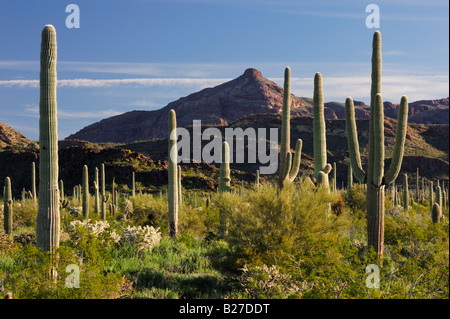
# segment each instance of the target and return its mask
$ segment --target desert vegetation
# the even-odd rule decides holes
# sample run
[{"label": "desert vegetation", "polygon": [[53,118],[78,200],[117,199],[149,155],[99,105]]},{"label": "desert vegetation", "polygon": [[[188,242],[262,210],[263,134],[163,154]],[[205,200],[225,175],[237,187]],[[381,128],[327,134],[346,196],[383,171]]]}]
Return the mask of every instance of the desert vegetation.
[{"label": "desert vegetation", "polygon": [[[42,33],[40,122],[41,136],[38,180],[34,162],[24,163],[30,167],[31,190],[24,188],[20,198],[12,196],[10,177],[5,178],[0,223],[0,296],[19,299],[76,298],[162,298],[166,299],[193,298],[362,299],[370,298],[391,299],[448,299],[449,265],[448,181],[425,182],[417,171],[415,184],[404,173],[401,190],[395,182],[401,170],[407,124],[407,97],[402,97],[390,167],[384,170],[384,121],[381,90],[381,33],[375,32],[373,42],[371,111],[367,170],[362,165],[352,98],[346,100],[348,151],[350,155],[347,187],[337,185],[336,164],[328,163],[321,73],[317,73],[314,80],[314,173],[310,175],[301,171],[303,139],[296,139],[295,151],[290,148],[290,69],[286,67],[278,176],[273,180],[261,178],[256,170],[253,182],[232,181],[229,144],[223,141],[218,187],[206,190],[185,187],[182,177],[193,173],[177,163],[176,142],[176,112],[172,110],[168,113],[169,128],[167,178],[164,187],[150,191],[143,190],[139,174],[130,173],[130,184],[118,184],[102,162],[94,167],[85,164],[72,169],[82,171],[82,180],[70,190],[64,189],[64,181],[59,178],[56,106],[56,32],[52,26],[46,26]],[[371,286],[372,274],[369,266],[376,266],[379,271],[378,282]]]}]

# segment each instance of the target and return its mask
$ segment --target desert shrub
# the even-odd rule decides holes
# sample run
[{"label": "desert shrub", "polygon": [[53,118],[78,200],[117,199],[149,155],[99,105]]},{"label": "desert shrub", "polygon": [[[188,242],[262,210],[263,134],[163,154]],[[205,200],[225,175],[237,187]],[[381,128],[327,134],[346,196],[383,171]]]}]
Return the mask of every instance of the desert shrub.
[{"label": "desert shrub", "polygon": [[226,212],[228,221],[228,234],[225,238],[242,258],[259,259],[265,264],[270,265],[294,252],[307,233],[320,237],[327,234],[343,230],[347,227],[348,221],[345,212],[339,216],[332,214],[329,206],[338,200],[338,196],[321,188],[317,189],[309,187],[305,182],[296,188],[292,185],[288,185],[280,191],[275,187],[270,185],[264,185],[253,191],[248,191],[241,197],[236,195],[228,194],[217,198],[215,205]]},{"label": "desert shrub", "polygon": [[366,211],[366,193],[364,190],[364,185],[360,184],[354,184],[351,188],[344,192],[344,198],[346,206],[351,210],[351,212],[356,214],[360,213],[365,213]]},{"label": "desert shrub", "polygon": [[[106,274],[100,266],[96,263],[87,262],[80,264],[76,251],[70,247],[62,246],[52,255],[39,249],[32,245],[26,245],[17,254],[10,256],[11,260],[8,267],[0,263],[0,284],[5,292],[11,292],[13,297],[17,299],[47,299],[86,298],[115,298],[120,297],[120,292],[123,280],[121,275],[110,272]],[[68,265],[78,265],[80,270],[79,288],[70,288],[66,286],[66,280],[71,273],[65,270]],[[53,272],[53,277],[49,275]]]},{"label": "desert shrub", "polygon": [[168,231],[168,203],[166,198],[164,197],[161,198],[152,196],[151,194],[144,194],[138,195],[129,199],[132,203],[133,207],[133,213],[130,218],[130,222],[135,225],[140,226],[149,226],[158,227],[164,232]]}]

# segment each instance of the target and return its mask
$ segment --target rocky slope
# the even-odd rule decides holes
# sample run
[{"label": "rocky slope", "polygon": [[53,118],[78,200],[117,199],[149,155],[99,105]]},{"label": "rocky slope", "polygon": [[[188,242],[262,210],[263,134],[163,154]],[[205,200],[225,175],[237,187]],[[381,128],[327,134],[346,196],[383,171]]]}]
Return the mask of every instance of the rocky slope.
[{"label": "rocky slope", "polygon": [[[179,99],[156,111],[132,111],[96,122],[67,137],[67,139],[76,139],[100,143],[104,142],[127,143],[135,141],[164,137],[168,136],[167,115],[170,109],[174,109],[177,113],[178,126],[183,127],[191,125],[193,120],[202,120],[202,125],[209,124],[215,125],[232,123],[245,115],[267,113],[281,113],[283,97],[283,88],[271,81],[263,77],[260,71],[250,68],[237,78],[212,88],[208,88]],[[409,123],[438,124],[449,124],[449,98],[444,99],[410,102],[409,115]],[[291,115],[296,116],[312,116],[312,98],[291,96]],[[345,107],[343,103],[335,102],[327,102],[325,106],[325,118],[330,119],[345,119]],[[357,118],[369,118],[369,107],[363,102],[355,101],[355,113]],[[385,113],[387,117],[397,118],[398,104],[385,102]]]}]

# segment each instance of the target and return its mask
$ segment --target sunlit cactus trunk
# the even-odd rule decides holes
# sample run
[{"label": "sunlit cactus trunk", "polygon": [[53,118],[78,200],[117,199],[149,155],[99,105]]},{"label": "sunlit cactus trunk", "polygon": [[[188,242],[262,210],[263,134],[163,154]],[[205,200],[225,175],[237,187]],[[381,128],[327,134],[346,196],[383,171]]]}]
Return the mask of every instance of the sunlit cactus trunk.
[{"label": "sunlit cactus trunk", "polygon": [[40,97],[39,144],[40,150],[39,173],[39,183],[38,212],[36,224],[36,246],[46,251],[52,251],[59,246],[60,236],[60,209],[58,183],[58,176],[59,172],[58,161],[57,109],[56,90],[57,80],[56,65],[57,55],[56,32],[53,26],[47,24],[42,31],[41,56],[40,87]]},{"label": "sunlit cactus trunk", "polygon": [[168,161],[168,200],[169,218],[169,222],[170,236],[173,237],[177,236],[178,232],[178,178],[177,159],[178,155],[177,148],[177,136],[176,129],[177,125],[176,118],[176,113],[172,108],[169,113],[169,130]]},{"label": "sunlit cactus trunk", "polygon": [[384,169],[384,116],[383,103],[381,93],[381,35],[379,31],[376,31],[373,38],[372,67],[372,82],[369,127],[369,155],[367,173],[362,169],[361,162],[353,101],[349,96],[346,101],[346,130],[351,163],[354,175],[361,182],[367,184],[366,198],[367,216],[367,224],[368,244],[373,247],[375,251],[379,256],[383,256],[384,246],[384,217],[385,185],[391,184],[397,177],[400,170],[403,157],[407,126],[408,104],[406,95],[401,98],[398,115],[396,137],[391,165],[386,173]]}]

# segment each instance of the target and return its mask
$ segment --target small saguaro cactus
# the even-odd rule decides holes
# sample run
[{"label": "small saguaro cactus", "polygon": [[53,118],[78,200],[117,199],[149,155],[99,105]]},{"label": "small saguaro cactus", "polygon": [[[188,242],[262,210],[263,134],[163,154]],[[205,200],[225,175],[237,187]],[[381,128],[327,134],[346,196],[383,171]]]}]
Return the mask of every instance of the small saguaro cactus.
[{"label": "small saguaro cactus", "polygon": [[281,138],[280,159],[278,184],[280,189],[287,183],[292,183],[296,177],[298,173],[301,160],[301,152],[302,142],[299,138],[296,143],[296,147],[293,162],[292,161],[292,155],[290,151],[290,109],[291,105],[290,86],[290,68],[286,66],[284,76],[284,91],[283,96],[282,117]]},{"label": "small saguaro cactus", "polygon": [[256,170],[255,184],[255,188],[258,188],[260,183],[260,175],[259,170]]},{"label": "small saguaro cactus", "polygon": [[57,122],[57,104],[56,95],[57,77],[56,66],[57,54],[56,33],[55,28],[51,25],[47,25],[43,28],[42,35],[40,62],[40,98],[39,107],[40,111],[39,128],[39,185],[38,212],[36,222],[36,246],[46,251],[51,251],[59,247],[60,235],[60,205],[58,183],[59,168],[58,165],[58,145]]},{"label": "small saguaro cactus", "polygon": [[442,200],[442,191],[441,186],[438,185],[436,189],[436,194],[435,198],[436,196],[435,202],[438,203],[441,208],[443,207]]},{"label": "small saguaro cactus", "polygon": [[60,180],[59,182],[60,198],[62,200],[66,199],[65,198],[64,193],[64,184],[63,180]]},{"label": "small saguaro cactus", "polygon": [[6,234],[11,235],[12,235],[13,229],[13,203],[11,185],[11,181],[9,177],[5,177],[4,199],[4,229]]},{"label": "small saguaro cactus", "polygon": [[132,172],[132,197],[135,197],[136,193],[135,180],[135,172]]},{"label": "small saguaro cactus", "polygon": [[94,199],[95,202],[94,203],[95,214],[98,214],[100,210],[100,192],[99,187],[100,189],[99,182],[99,171],[97,167],[95,167],[94,180],[94,190],[95,194]]},{"label": "small saguaro cactus", "polygon": [[434,182],[430,181],[429,186],[429,200],[430,208],[431,210],[434,203],[434,196],[433,187],[433,183]]},{"label": "small saguaro cactus", "polygon": [[432,209],[432,211],[431,215],[433,223],[439,223],[442,218],[442,214],[440,205],[438,203],[434,203]]},{"label": "small saguaro cactus", "polygon": [[82,208],[82,212],[84,217],[87,218],[89,217],[89,186],[88,173],[88,169],[87,165],[84,165],[83,168],[83,195]]},{"label": "small saguaro cactus", "polygon": [[406,212],[409,208],[409,202],[410,198],[409,193],[408,179],[408,175],[406,174],[404,174],[403,187],[403,207]]},{"label": "small saguaro cactus", "polygon": [[225,140],[222,144],[222,149],[220,170],[219,191],[220,193],[230,191],[231,182],[230,171],[230,154],[229,145]]},{"label": "small saguaro cactus", "polygon": [[416,171],[416,188],[415,195],[417,204],[418,203],[420,202],[420,197],[419,180],[419,169],[417,166]]},{"label": "small saguaro cactus", "polygon": [[384,166],[384,113],[381,92],[381,33],[377,31],[373,35],[372,68],[372,80],[369,125],[369,145],[368,164],[367,173],[362,169],[361,162],[353,101],[350,97],[346,99],[346,130],[351,163],[354,175],[360,182],[367,185],[366,197],[367,215],[367,232],[368,244],[373,247],[378,256],[382,256],[384,249],[384,215],[385,185],[391,184],[397,177],[402,164],[407,127],[408,105],[407,97],[403,96],[400,103],[397,123],[396,136],[392,160],[389,168],[385,173]]},{"label": "small saguaro cactus", "polygon": [[169,112],[169,119],[168,123],[169,127],[168,158],[168,200],[169,218],[169,222],[170,236],[174,237],[178,235],[178,183],[177,179],[178,175],[177,162],[178,157],[177,144],[177,132],[176,128],[177,126],[176,117],[176,113],[172,108]]}]

